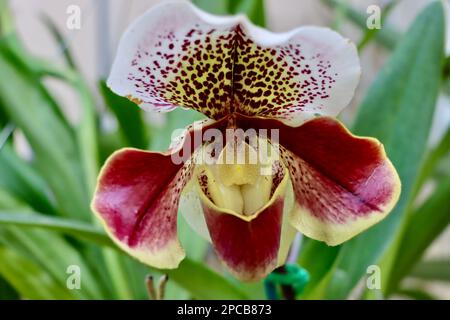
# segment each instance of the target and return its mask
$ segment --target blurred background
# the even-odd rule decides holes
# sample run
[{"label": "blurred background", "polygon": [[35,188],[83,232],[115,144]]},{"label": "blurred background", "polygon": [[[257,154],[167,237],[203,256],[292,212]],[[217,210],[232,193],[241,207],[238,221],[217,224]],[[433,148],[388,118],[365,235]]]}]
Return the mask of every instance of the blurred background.
[{"label": "blurred background", "polygon": [[[44,89],[49,92],[71,127],[86,126],[86,109],[82,105],[87,103],[94,106],[100,139],[99,164],[112,151],[133,141],[136,146],[163,150],[168,146],[170,135],[164,134],[176,127],[181,127],[200,116],[191,115],[185,120],[185,114],[178,112],[171,116],[164,114],[140,114],[151,142],[147,144],[123,129],[118,117],[121,113],[107,104],[125,104],[124,100],[118,100],[98,82],[107,77],[120,37],[130,22],[161,0],[46,0],[36,1],[16,0],[2,1],[4,7],[9,7],[10,17],[0,14],[1,19],[10,19],[21,45],[20,51],[38,61],[50,61],[52,68],[67,70],[69,52],[72,60],[69,69],[76,69],[75,73],[58,74],[59,70],[48,70],[50,75],[39,79]],[[350,126],[354,122],[359,108],[382,67],[392,55],[393,48],[431,0],[378,1],[374,0],[323,1],[313,0],[267,0],[262,2],[265,26],[272,31],[280,32],[304,25],[321,25],[335,29],[359,45],[362,68],[362,78],[352,103],[340,116],[343,122]],[[417,276],[407,277],[403,280],[404,290],[392,291],[389,297],[396,298],[427,297],[418,293],[423,291],[436,298],[450,299],[450,264],[436,266],[444,274],[443,279],[436,279],[419,270]],[[102,281],[109,283],[97,293],[70,296],[66,298],[129,298],[144,297],[143,288],[136,290],[121,282],[130,282],[123,274],[117,283],[111,283],[108,277],[122,273],[119,258],[107,252],[103,263],[116,265]],[[434,116],[427,140],[427,150],[433,150],[442,140],[450,128],[450,98],[444,84],[439,90]],[[14,128],[10,137],[11,147],[20,158],[27,162],[34,162],[36,147],[28,134],[6,111],[2,120],[3,128]],[[450,261],[450,229],[443,227],[426,249],[423,261]],[[378,38],[369,35],[366,42],[362,42],[368,30],[364,27],[367,8],[370,4],[389,10]],[[0,266],[0,274],[5,278],[0,283],[4,291],[16,293],[18,297],[49,298],[54,296],[34,292],[29,296],[13,278],[12,271]],[[423,185],[415,200],[415,206],[420,206],[434,193],[437,183],[429,178]],[[73,30],[67,27],[68,8],[75,5],[81,10],[81,28]],[[168,290],[169,297],[196,297],[180,281]],[[197,255],[206,258],[213,269],[221,268],[208,255],[208,247],[194,243],[194,247],[201,246],[205,251]],[[89,250],[77,243],[70,237],[65,239],[76,250]],[[348,298],[361,298],[361,290],[356,289],[347,294]],[[43,267],[43,274],[47,274],[48,266],[31,258],[38,267]],[[196,1],[208,9],[215,0]],[[81,253],[88,266],[92,258],[89,254]],[[124,289],[126,294],[113,292],[112,287]],[[7,74],[0,74],[2,81],[9,81]],[[59,271],[51,270],[48,274],[53,278]],[[250,286],[243,289],[248,291],[261,290]],[[0,101],[5,105],[9,98],[4,96]],[[49,206],[53,207],[53,194],[49,199]],[[139,279],[135,279],[132,286],[139,286]],[[20,232],[13,233],[15,237],[21,238]],[[49,178],[44,174],[41,178],[44,182]],[[36,100],[32,97],[26,103],[32,103]],[[116,132],[120,131],[121,137],[117,138]],[[63,275],[59,274],[55,278],[62,279]],[[2,238],[11,239],[11,234]],[[96,271],[92,271],[94,282]],[[450,46],[448,39],[444,46]],[[403,252],[397,252],[400,259]],[[413,238],[405,240],[414,242]],[[78,217],[68,215],[72,219]],[[450,193],[447,198],[450,203]]]}]

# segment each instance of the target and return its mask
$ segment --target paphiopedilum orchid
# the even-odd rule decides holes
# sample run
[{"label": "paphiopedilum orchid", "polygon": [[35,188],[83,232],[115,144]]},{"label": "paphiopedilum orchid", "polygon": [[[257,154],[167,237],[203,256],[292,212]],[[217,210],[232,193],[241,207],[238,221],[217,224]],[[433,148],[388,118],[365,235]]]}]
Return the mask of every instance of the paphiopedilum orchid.
[{"label": "paphiopedilum orchid", "polygon": [[[259,280],[284,262],[296,231],[332,246],[344,242],[384,218],[392,209],[399,197],[400,181],[380,142],[372,138],[354,136],[334,117],[351,101],[360,76],[359,59],[354,45],[332,30],[316,27],[302,27],[286,33],[276,34],[254,26],[243,15],[220,17],[205,13],[186,2],[171,2],[154,7],[132,24],[123,36],[107,83],[114,92],[127,97],[145,110],[167,112],[179,106],[196,110],[210,119],[190,126],[165,154],[127,148],[117,151],[107,160],[100,174],[92,206],[111,237],[125,251],[145,263],[158,268],[176,268],[185,255],[177,236],[177,216],[179,210],[194,230],[211,242],[218,257],[235,276],[243,280]],[[245,138],[227,138],[226,132],[231,129],[256,132],[256,145]],[[246,161],[258,152],[266,141],[270,156],[252,163]],[[231,157],[242,155],[244,162],[223,161]]]}]

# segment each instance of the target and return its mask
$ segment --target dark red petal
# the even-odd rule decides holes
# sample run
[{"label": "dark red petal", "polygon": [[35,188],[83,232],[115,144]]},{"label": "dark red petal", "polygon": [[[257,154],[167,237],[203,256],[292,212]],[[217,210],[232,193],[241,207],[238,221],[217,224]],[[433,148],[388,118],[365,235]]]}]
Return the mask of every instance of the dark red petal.
[{"label": "dark red petal", "polygon": [[126,251],[140,260],[155,267],[166,268],[175,268],[184,257],[184,252],[177,239],[177,211],[179,195],[190,175],[188,166],[173,165],[170,156],[157,153],[146,152],[132,149],[122,149],[114,154],[107,162],[101,174],[93,202],[93,209],[103,222],[110,236]]},{"label": "dark red petal", "polygon": [[382,145],[377,139],[353,136],[338,120],[325,117],[317,118],[309,121],[297,128],[289,127],[277,121],[239,117],[238,124],[244,128],[279,129],[279,140],[283,150],[282,155],[289,168],[294,188],[298,210],[291,216],[293,225],[310,237],[324,241],[331,245],[336,245],[345,241],[384,218],[392,210],[398,199],[400,191],[400,180],[394,168],[385,153]]},{"label": "dark red petal", "polygon": [[175,268],[184,257],[184,252],[178,241],[177,234],[177,213],[180,194],[186,184],[191,177],[193,165],[190,160],[192,154],[202,143],[201,139],[195,138],[195,134],[201,134],[205,129],[220,127],[222,123],[217,122],[207,125],[191,128],[184,137],[170,152],[165,153],[149,152],[132,149],[123,149],[114,153],[105,164],[99,176],[98,184],[92,203],[92,209],[98,216],[103,223],[108,233],[117,244],[131,255],[148,264],[160,268]]},{"label": "dark red petal", "polygon": [[280,244],[282,217],[284,199],[278,198],[273,204],[262,211],[257,217],[250,221],[246,221],[237,216],[222,212],[210,206],[203,204],[205,218],[214,248],[218,256],[234,275],[241,280],[250,281],[254,281],[262,279],[268,274],[277,266],[278,254]]},{"label": "dark red petal", "polygon": [[[207,227],[215,250],[219,258],[236,277],[244,281],[255,281],[263,279],[281,263],[285,260],[286,248],[280,248],[280,243],[284,241],[283,246],[288,246],[292,240],[292,232],[287,228],[283,227],[283,218],[286,192],[289,180],[287,172],[279,163],[274,165],[274,187],[270,200],[260,209],[249,216],[242,215],[231,210],[218,207],[210,198],[210,191],[211,183],[216,183],[208,180],[208,176],[199,173],[197,177],[199,181],[198,190]],[[282,232],[287,233],[282,236]]]}]

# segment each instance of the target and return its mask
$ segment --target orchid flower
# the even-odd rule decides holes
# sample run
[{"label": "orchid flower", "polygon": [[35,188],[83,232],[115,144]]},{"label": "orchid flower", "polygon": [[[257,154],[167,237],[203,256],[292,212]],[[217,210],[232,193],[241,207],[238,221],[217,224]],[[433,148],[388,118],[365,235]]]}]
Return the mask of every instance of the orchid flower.
[{"label": "orchid flower", "polygon": [[[146,111],[168,112],[179,106],[199,111],[209,119],[189,126],[165,153],[157,153],[128,148],[117,151],[108,159],[100,173],[92,207],[117,245],[142,262],[158,268],[176,268],[186,255],[177,237],[177,220],[179,211],[192,228],[211,243],[218,257],[232,274],[242,280],[259,280],[284,263],[296,231],[333,246],[346,241],[384,218],[396,204],[400,193],[400,180],[381,143],[373,138],[354,136],[334,117],[350,102],[359,80],[360,72],[359,59],[354,45],[332,30],[316,27],[301,27],[290,32],[276,34],[255,26],[243,15],[220,17],[203,12],[187,2],[169,2],[155,7],[144,14],[133,23],[123,36],[107,84],[115,93],[127,97]],[[241,155],[245,160],[258,153],[265,141],[271,155],[254,163],[223,161]],[[245,139],[227,138],[225,134],[229,129],[256,132],[256,145]],[[204,139],[213,131],[216,139]]]}]

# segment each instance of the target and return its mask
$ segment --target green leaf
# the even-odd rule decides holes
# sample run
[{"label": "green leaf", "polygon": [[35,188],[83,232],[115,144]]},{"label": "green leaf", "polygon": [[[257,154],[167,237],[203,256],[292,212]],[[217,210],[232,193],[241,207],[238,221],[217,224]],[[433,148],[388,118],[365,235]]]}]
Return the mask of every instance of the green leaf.
[{"label": "green leaf", "polygon": [[422,261],[416,264],[413,269],[407,276],[425,280],[438,281],[443,281],[450,282],[450,258],[444,259],[438,259]]},{"label": "green leaf", "polygon": [[179,269],[171,270],[165,270],[164,273],[169,275],[169,279],[173,280],[192,294],[193,298],[198,299],[221,300],[219,299],[228,300],[247,299],[246,294],[237,286],[200,263],[195,262],[189,259],[185,259],[180,265]]},{"label": "green leaf", "polygon": [[[77,290],[74,294],[77,298],[83,299],[90,298],[107,298],[111,296],[107,294],[108,288],[107,282],[104,281],[103,275],[105,268],[100,260],[89,260],[89,264],[84,260],[83,253],[86,254],[84,246],[77,245],[77,251],[71,246],[77,242],[72,239],[72,245],[69,245],[65,239],[51,231],[45,230],[46,226],[49,230],[66,231],[69,235],[71,232],[61,228],[65,225],[58,224],[49,226],[49,223],[45,223],[45,215],[40,223],[31,224],[34,216],[31,210],[21,203],[18,209],[15,203],[10,201],[6,202],[2,201],[0,204],[0,213],[7,212],[4,220],[0,224],[0,242],[8,247],[27,256],[47,272],[61,283],[65,283],[67,277],[66,270],[69,265],[78,265],[83,274],[82,285],[81,290]],[[76,236],[84,236],[83,234],[72,232]],[[92,237],[87,235],[85,237],[90,241]],[[62,220],[59,218],[52,218],[55,220]],[[101,273],[96,269],[100,267]],[[13,217],[16,213],[18,218]],[[93,251],[89,249],[89,254]],[[29,228],[32,226],[36,228]]]},{"label": "green leaf", "polygon": [[202,9],[210,13],[218,15],[226,15],[242,13],[247,15],[252,22],[257,25],[264,27],[266,23],[265,19],[264,4],[264,0],[213,0],[215,1],[207,0],[193,0],[192,2],[197,6]]},{"label": "green leaf", "polygon": [[[366,23],[367,19],[367,15],[349,6],[345,1],[341,0],[322,0],[322,2],[331,7],[344,7],[346,17],[352,22],[363,30],[367,30],[367,26]],[[376,41],[388,49],[394,49],[397,44],[401,38],[401,34],[387,25],[383,25],[382,28],[373,35]]]},{"label": "green leaf", "polygon": [[111,279],[111,283],[115,290],[117,297],[120,299],[128,300],[133,299],[133,294],[132,289],[130,286],[130,279],[129,275],[125,273],[124,264],[124,260],[127,258],[118,252],[109,248],[103,248],[102,253],[106,264],[109,277]]},{"label": "green leaf", "polygon": [[38,167],[50,186],[63,213],[67,215],[86,219],[90,215],[88,205],[88,196],[80,177],[81,169],[79,165],[80,158],[72,132],[67,128],[54,111],[52,104],[43,88],[39,86],[39,79],[34,75],[18,65],[14,56],[4,42],[0,42],[0,74],[9,80],[0,82],[0,93],[1,105],[12,121],[23,131],[35,154]]},{"label": "green leaf", "polygon": [[[63,55],[69,68],[66,75],[59,77],[60,71],[56,76],[65,81],[74,88],[78,95],[81,114],[81,119],[75,129],[83,172],[89,196],[93,194],[95,188],[97,175],[99,169],[98,165],[99,161],[97,141],[97,123],[96,108],[94,99],[87,84],[81,75],[77,70],[72,54],[69,49],[69,46],[64,37],[52,20],[48,16],[44,16],[43,19],[45,25],[59,47],[62,55]],[[51,75],[55,73],[53,67],[49,73]],[[50,70],[37,70],[37,72],[47,72]],[[39,63],[34,64],[39,65]]]},{"label": "green leaf", "polygon": [[187,256],[191,259],[198,261],[202,261],[205,257],[208,246],[209,248],[209,243],[195,232],[191,228],[187,223],[181,213],[180,211],[178,214],[178,220],[177,224],[178,234],[179,239],[182,244]]},{"label": "green leaf", "polygon": [[58,232],[63,233],[82,239],[84,239],[102,246],[114,247],[114,245],[107,235],[99,228],[87,223],[63,218],[47,216],[45,215],[22,210],[0,210],[0,225],[10,225],[28,227],[37,227]]},{"label": "green leaf", "polygon": [[[83,169],[89,197],[93,195],[96,184],[97,176],[99,168],[99,146],[97,143],[97,119],[95,102],[88,86],[79,72],[72,70],[68,76],[61,77],[61,79],[68,82],[75,89],[79,96],[82,115],[81,120],[77,125],[75,129],[81,161],[81,165]],[[122,299],[132,299],[133,295],[128,284],[129,278],[123,269],[124,257],[119,252],[111,250],[107,248],[102,249],[103,258],[100,262],[104,262],[106,270],[111,280],[110,282],[116,293],[116,297]],[[50,32],[62,50],[67,63],[72,69],[76,70],[76,66],[64,37],[59,31],[54,23],[50,20],[46,18],[46,24]],[[134,129],[140,124],[133,121],[137,119],[125,119],[127,125]],[[123,107],[122,105],[116,104],[117,100],[112,102],[115,107]],[[139,139],[145,139],[143,134]],[[141,135],[141,132],[136,133]],[[94,217],[91,217],[97,222]]]},{"label": "green leaf", "polygon": [[391,274],[386,290],[386,294],[392,293],[403,277],[407,275],[417,261],[418,262],[428,246],[443,232],[450,223],[450,203],[449,199],[450,191],[450,177],[449,177],[441,183],[426,202],[410,215],[406,223],[397,252],[396,258],[394,262],[395,268],[392,269]]},{"label": "green leaf", "polygon": [[21,208],[25,209],[28,208],[27,204],[26,204],[18,199],[7,190],[1,187],[0,188],[0,209],[7,209],[12,208],[17,209]]},{"label": "green leaf", "polygon": [[440,161],[446,157],[450,152],[450,126],[444,136],[436,147],[431,150],[427,156],[422,167],[418,181],[415,187],[415,196],[421,190],[424,184],[430,176],[432,176],[434,172],[438,169],[438,165]]},{"label": "green leaf", "polygon": [[17,291],[11,286],[9,282],[7,282],[1,275],[0,278],[0,300],[18,300],[20,297]]},{"label": "green leaf", "polygon": [[17,290],[21,297],[29,299],[75,299],[76,297],[68,290],[60,283],[53,278],[38,265],[26,257],[11,249],[0,246],[0,261],[3,261],[0,265],[0,274]]},{"label": "green leaf", "polygon": [[77,91],[79,96],[82,116],[80,121],[76,128],[76,135],[81,162],[83,172],[87,189],[88,197],[91,198],[95,190],[97,179],[97,175],[99,171],[99,157],[97,139],[97,120],[96,109],[93,97],[87,85],[79,75],[74,83],[74,86]]},{"label": "green leaf", "polygon": [[99,140],[100,163],[104,163],[109,156],[114,152],[119,149],[125,147],[125,143],[123,141],[121,134],[117,131],[113,132],[103,132],[98,136]]},{"label": "green leaf", "polygon": [[118,122],[120,131],[128,146],[143,149],[147,149],[149,144],[148,135],[145,124],[143,120],[141,109],[137,105],[126,98],[117,95],[109,89],[104,81],[101,81],[99,85],[102,94],[106,104],[108,107],[114,114]]},{"label": "green leaf", "polygon": [[397,291],[396,294],[417,300],[437,300],[437,298],[431,294],[422,290],[423,289],[417,289],[411,288],[413,289],[408,288],[404,288]]},{"label": "green leaf", "polygon": [[4,36],[11,33],[12,32],[14,28],[12,20],[12,15],[9,9],[8,5],[7,0],[0,0],[0,36]]},{"label": "green leaf", "polygon": [[67,280],[68,275],[67,271],[70,266],[78,266],[82,274],[81,279],[81,288],[72,294],[79,299],[100,299],[105,298],[105,293],[102,282],[92,272],[91,266],[87,264],[84,258],[79,251],[60,235],[45,230],[20,228],[15,226],[9,226],[0,229],[0,242],[7,246],[7,247],[27,256],[40,266],[50,275],[60,283],[65,285]]},{"label": "green leaf", "polygon": [[59,47],[59,49],[61,53],[64,57],[67,64],[67,65],[73,69],[77,69],[72,55],[69,49],[68,43],[65,40],[62,34],[59,30],[58,28],[51,18],[47,15],[43,15],[42,20],[54,39],[57,43]]},{"label": "green leaf", "polygon": [[210,13],[218,15],[223,15],[230,14],[229,9],[229,0],[213,0],[215,1],[207,0],[193,0],[192,2],[198,7]]},{"label": "green leaf", "polygon": [[402,194],[396,207],[384,221],[344,244],[338,256],[339,261],[334,272],[340,277],[333,280],[334,288],[328,298],[345,298],[364,273],[367,267],[377,261],[388,245],[392,243],[411,201],[415,184],[425,150],[439,89],[444,47],[444,18],[442,5],[437,1],[427,7],[416,19],[371,87],[361,106],[354,128],[354,134],[377,137],[384,145],[387,153],[399,173],[402,183]]},{"label": "green leaf", "polygon": [[0,187],[5,189],[19,199],[26,203],[33,208],[38,211],[46,212],[53,215],[56,213],[53,205],[48,198],[48,194],[49,190],[47,185],[39,175],[22,159],[17,156],[10,145],[6,144],[0,151]]},{"label": "green leaf", "polygon": [[229,9],[230,13],[236,14],[238,13],[242,13],[246,14],[253,23],[262,27],[265,27],[266,24],[264,6],[264,0],[229,0]]},{"label": "green leaf", "polygon": [[[190,292],[195,298],[202,299],[239,299],[247,297],[244,292],[231,282],[222,277],[201,264],[193,261],[189,259],[185,259],[178,269],[163,271],[171,277],[171,279]],[[63,233],[101,245],[111,246],[115,248],[106,234],[102,231],[85,223],[54,217],[48,217],[34,213],[8,210],[9,211],[0,211],[0,225],[10,226],[33,227],[37,227],[48,230],[51,230]],[[67,252],[63,250],[60,252]]]},{"label": "green leaf", "polygon": [[70,127],[68,120],[65,117],[62,110],[45,88],[44,84],[40,81],[40,77],[48,73],[60,78],[65,78],[69,79],[73,75],[71,71],[63,69],[53,63],[43,59],[34,57],[28,53],[26,49],[19,40],[16,34],[13,33],[0,39],[0,50],[4,52],[16,68],[24,71],[29,74],[30,81],[34,80],[33,85],[45,99],[49,108],[55,116],[61,123],[61,125],[69,129]]},{"label": "green leaf", "polygon": [[243,291],[246,295],[246,299],[253,300],[263,300],[267,299],[267,296],[265,291],[265,287],[264,280],[263,280],[256,282],[237,282],[239,281],[234,279],[234,283],[239,286],[239,289]]},{"label": "green leaf", "polygon": [[[310,276],[310,279],[301,296],[307,297],[316,287],[327,273],[332,267],[339,252],[340,247],[328,247],[325,243],[316,241],[309,238],[302,246],[298,260],[299,265],[307,270]],[[320,259],[320,263],[316,262]]]}]

